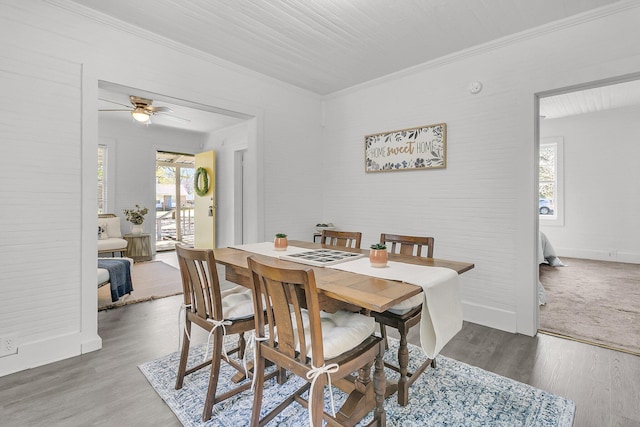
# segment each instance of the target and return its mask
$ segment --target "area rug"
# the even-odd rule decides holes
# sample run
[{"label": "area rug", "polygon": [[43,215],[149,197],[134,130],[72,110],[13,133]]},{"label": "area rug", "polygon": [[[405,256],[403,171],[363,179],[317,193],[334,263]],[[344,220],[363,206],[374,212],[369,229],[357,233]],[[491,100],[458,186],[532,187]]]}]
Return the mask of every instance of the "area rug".
[{"label": "area rug", "polygon": [[176,295],[182,293],[182,284],[179,270],[161,261],[136,262],[131,271],[133,286],[134,290],[131,294],[126,296],[115,302],[111,302],[111,297],[109,285],[103,286],[98,289],[98,311],[115,308],[130,304]]},{"label": "area rug", "polygon": [[600,261],[562,257],[563,261],[568,267],[551,267],[545,264],[540,266],[540,280],[545,288],[547,296],[547,304],[540,307],[540,332],[546,333],[633,354],[640,355],[640,265],[635,264]]},{"label": "area rug", "polygon": [[[411,387],[409,404],[404,407],[398,405],[396,394],[392,395],[384,401],[388,426],[460,426],[471,427],[502,426],[506,427],[527,426],[572,426],[576,405],[568,399],[442,356],[437,356],[437,369],[427,369]],[[184,426],[235,427],[247,425],[250,417],[252,404],[252,392],[248,390],[214,406],[212,419],[204,424],[201,420],[208,378],[208,368],[186,377],[182,390],[174,390],[179,353],[175,352],[162,358],[142,364],[139,368],[159,395],[164,400]],[[262,416],[281,401],[283,396],[298,388],[303,382],[300,378],[293,377],[283,385],[277,385],[274,378],[265,384]],[[296,427],[308,425],[308,414],[305,408],[295,402],[267,425]],[[229,380],[234,371],[223,362],[220,377],[218,393],[234,386]],[[424,359],[423,352],[419,347],[409,344],[411,366],[414,370]],[[390,339],[389,348],[384,359],[396,360],[398,340]],[[203,358],[204,346],[192,348],[190,366]],[[346,395],[333,386],[333,393],[336,409],[345,401]],[[325,410],[330,411],[329,389],[325,388]],[[395,372],[386,370],[387,378],[398,378]],[[372,419],[370,414],[358,425],[365,424]],[[226,339],[238,339],[236,334]]]}]

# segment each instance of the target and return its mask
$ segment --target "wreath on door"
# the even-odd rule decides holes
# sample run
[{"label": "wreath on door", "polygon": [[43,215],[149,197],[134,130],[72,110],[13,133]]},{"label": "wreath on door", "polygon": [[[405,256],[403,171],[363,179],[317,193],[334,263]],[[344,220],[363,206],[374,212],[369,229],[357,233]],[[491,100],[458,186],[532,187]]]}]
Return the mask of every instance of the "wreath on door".
[{"label": "wreath on door", "polygon": [[[200,167],[196,169],[194,180],[194,187],[195,191],[198,196],[204,196],[208,193],[209,189],[209,179],[208,174],[206,168]],[[200,183],[201,179],[202,177],[202,187],[200,187]]]}]

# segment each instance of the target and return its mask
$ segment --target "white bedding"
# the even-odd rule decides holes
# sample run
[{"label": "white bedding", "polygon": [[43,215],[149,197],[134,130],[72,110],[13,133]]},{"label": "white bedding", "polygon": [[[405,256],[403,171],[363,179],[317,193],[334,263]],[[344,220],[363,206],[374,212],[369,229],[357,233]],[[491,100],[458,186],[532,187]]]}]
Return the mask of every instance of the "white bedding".
[{"label": "white bedding", "polygon": [[[562,267],[566,266],[558,257],[553,247],[547,237],[543,232],[539,232],[538,248],[538,252],[537,256],[539,265],[540,264],[546,263],[553,267]],[[538,292],[539,305],[546,305],[546,292],[541,282],[538,280],[537,288]]]}]

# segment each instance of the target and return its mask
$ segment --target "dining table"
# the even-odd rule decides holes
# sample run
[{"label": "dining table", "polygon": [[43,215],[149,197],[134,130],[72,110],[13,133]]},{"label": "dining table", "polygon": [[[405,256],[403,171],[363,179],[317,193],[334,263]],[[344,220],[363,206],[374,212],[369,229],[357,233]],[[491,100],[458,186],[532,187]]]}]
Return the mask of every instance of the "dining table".
[{"label": "dining table", "polygon": [[[224,267],[226,280],[247,287],[252,288],[247,259],[252,256],[258,259],[267,257],[277,266],[288,267],[311,268],[314,272],[320,305],[326,312],[334,312],[338,310],[346,310],[365,313],[372,311],[383,312],[395,305],[423,292],[423,288],[413,284],[346,271],[329,266],[321,267],[303,264],[278,258],[281,252],[266,253],[253,252],[250,245],[240,245],[213,249],[216,262]],[[372,393],[363,393],[355,377],[348,381],[342,381],[335,384],[349,396],[339,411],[341,418],[347,420],[346,425],[355,425],[362,416],[375,407],[375,400]],[[416,257],[389,253],[389,261],[432,267],[440,267],[449,269],[461,274],[475,268],[473,263],[432,258]],[[297,240],[288,240],[289,247],[299,249],[329,249],[357,253],[367,257],[369,250],[363,249],[330,246],[319,243]],[[387,380],[387,395],[397,390],[397,384]]]}]

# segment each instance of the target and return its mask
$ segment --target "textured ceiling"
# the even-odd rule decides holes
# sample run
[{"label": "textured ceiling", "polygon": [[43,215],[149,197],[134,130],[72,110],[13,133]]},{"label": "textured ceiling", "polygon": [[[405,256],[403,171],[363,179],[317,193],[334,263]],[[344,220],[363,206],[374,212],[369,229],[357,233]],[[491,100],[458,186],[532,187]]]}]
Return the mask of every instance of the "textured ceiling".
[{"label": "textured ceiling", "polygon": [[49,0],[62,5],[79,4],[142,29],[266,75],[319,94],[331,93],[463,50],[615,3],[617,0],[189,0]]},{"label": "textured ceiling", "polygon": [[546,119],[552,119],[565,117],[613,109],[629,107],[640,105],[640,80],[633,80],[633,81],[596,87],[592,88],[544,98],[540,99],[540,115]]},{"label": "textured ceiling", "polygon": [[[127,26],[131,32],[143,32],[146,37],[171,40],[257,72],[322,95],[341,90],[430,61],[541,26],[556,24],[563,19],[623,6],[627,1],[605,0],[285,0],[47,0],[53,3],[118,27]],[[540,103],[540,115],[549,119],[640,104],[640,85],[637,81],[543,98]],[[172,105],[168,99],[155,104],[171,106],[175,115],[189,118],[188,122],[157,116],[151,121],[157,124],[204,132],[209,132],[242,120],[199,110],[197,106]],[[127,103],[127,94],[153,96],[125,88],[101,86],[101,98]],[[102,101],[100,108],[114,107]],[[119,116],[130,120],[126,113]]]}]

